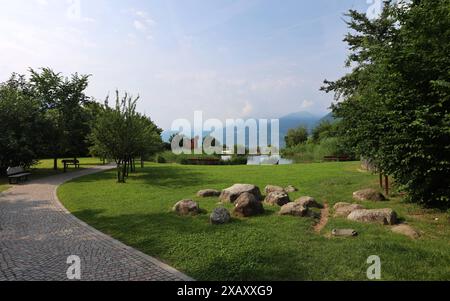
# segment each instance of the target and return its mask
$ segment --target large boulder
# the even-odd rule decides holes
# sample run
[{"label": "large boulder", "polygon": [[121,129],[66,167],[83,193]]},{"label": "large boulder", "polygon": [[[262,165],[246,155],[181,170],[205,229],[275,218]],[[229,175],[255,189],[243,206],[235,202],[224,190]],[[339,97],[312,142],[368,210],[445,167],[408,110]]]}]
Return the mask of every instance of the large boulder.
[{"label": "large boulder", "polygon": [[236,184],[232,186],[223,190],[220,195],[220,200],[224,202],[229,202],[234,203],[242,194],[247,193],[253,194],[258,201],[261,200],[261,195],[260,190],[257,186],[249,184]]},{"label": "large boulder", "polygon": [[287,186],[285,189],[284,187],[285,192],[290,193],[297,192],[298,190],[297,188],[292,185]]},{"label": "large boulder", "polygon": [[290,200],[288,194],[283,191],[275,191],[268,194],[265,199],[264,202],[270,205],[275,205],[282,206],[290,202]]},{"label": "large boulder", "polygon": [[173,208],[173,211],[180,215],[195,215],[200,213],[200,209],[198,205],[199,204],[192,200],[183,200],[178,202],[177,202]]},{"label": "large boulder", "polygon": [[310,212],[308,208],[297,202],[293,202],[289,203],[285,204],[287,205],[282,206],[280,212],[279,210],[279,215],[290,215],[299,217],[303,217],[310,216]]},{"label": "large boulder", "polygon": [[393,225],[397,223],[397,216],[396,212],[389,208],[384,209],[374,209],[370,210],[366,209],[355,210],[348,215],[347,219],[355,221],[373,223],[379,223],[385,225]]},{"label": "large boulder", "polygon": [[382,201],[386,200],[385,196],[381,193],[378,191],[374,189],[363,189],[365,190],[360,190],[353,193],[353,197],[355,200],[364,201]]},{"label": "large boulder", "polygon": [[401,234],[409,237],[412,239],[418,239],[420,236],[419,232],[414,229],[410,226],[406,224],[403,224],[392,227],[391,229],[394,233]]},{"label": "large boulder", "polygon": [[352,204],[343,202],[339,202],[334,205],[334,209],[335,213],[334,212],[334,217],[348,217],[349,214],[356,210],[360,210],[365,208],[361,205],[357,204]]},{"label": "large boulder", "polygon": [[220,196],[221,192],[213,189],[203,189],[205,190],[200,190],[197,194],[198,197],[216,197]]},{"label": "large boulder", "polygon": [[273,192],[285,192],[284,188],[279,186],[272,185],[268,185],[265,187],[265,191],[266,195],[267,195]]},{"label": "large boulder", "polygon": [[304,196],[294,201],[307,208],[319,208],[319,209],[323,208],[323,205],[319,204],[314,198],[308,196]]},{"label": "large boulder", "polygon": [[210,220],[212,224],[224,224],[230,222],[231,218],[231,216],[229,212],[226,208],[221,207],[213,210],[212,214],[210,216]]},{"label": "large boulder", "polygon": [[258,215],[264,213],[264,210],[262,202],[256,198],[254,194],[247,192],[243,192],[235,201],[235,205],[234,214],[238,216],[244,217],[248,217]]}]

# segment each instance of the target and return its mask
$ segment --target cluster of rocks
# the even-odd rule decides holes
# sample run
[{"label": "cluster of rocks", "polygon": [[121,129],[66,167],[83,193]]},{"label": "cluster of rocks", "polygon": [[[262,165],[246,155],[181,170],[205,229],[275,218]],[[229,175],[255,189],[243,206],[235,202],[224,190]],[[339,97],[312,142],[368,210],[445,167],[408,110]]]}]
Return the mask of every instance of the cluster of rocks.
[{"label": "cluster of rocks", "polygon": [[[291,185],[285,187],[269,185],[264,188],[265,195],[264,199],[258,186],[250,184],[236,184],[221,191],[210,189],[205,189],[197,192],[197,197],[218,197],[222,203],[231,203],[234,205],[233,214],[239,217],[249,217],[264,214],[265,210],[263,204],[281,207],[278,215],[289,215],[301,217],[311,216],[310,208],[323,208],[313,197],[303,197],[291,202],[288,193],[299,191],[297,188]],[[182,200],[173,207],[173,211],[180,215],[195,215],[201,212],[198,203],[192,200]],[[212,224],[224,224],[231,221],[231,214],[225,207],[220,207],[213,210],[210,216],[210,220]]]},{"label": "cluster of rocks", "polygon": [[[198,197],[218,197],[222,203],[230,203],[234,205],[233,214],[239,217],[250,217],[263,214],[265,212],[263,204],[280,207],[278,214],[283,216],[288,215],[298,217],[311,217],[315,215],[311,208],[323,209],[323,205],[317,202],[314,198],[307,196],[302,197],[294,201],[291,201],[288,193],[298,191],[298,189],[293,186],[284,187],[271,185],[266,186],[264,190],[265,194],[264,199],[260,190],[257,186],[250,184],[236,184],[221,191],[210,189],[201,190],[197,194]],[[396,212],[390,208],[376,209],[366,209],[362,204],[339,202],[334,205],[334,217],[347,219],[353,221],[368,223],[377,223],[391,226],[393,232],[405,235],[415,239],[421,235],[407,224],[402,224],[398,225],[398,217]],[[183,200],[174,205],[173,210],[180,215],[194,215],[202,213],[198,203],[192,200]],[[376,202],[386,200],[383,194],[373,189],[364,189],[353,193],[353,198],[358,201],[372,201]],[[212,224],[225,224],[231,221],[231,214],[225,207],[220,207],[213,210],[210,216],[210,220]],[[356,236],[357,232],[352,229],[334,229],[331,235],[338,236]]]},{"label": "cluster of rocks", "polygon": [[[334,205],[334,217],[343,218],[347,218],[348,220],[366,223],[376,223],[384,225],[391,226],[391,230],[396,233],[402,234],[414,239],[418,238],[420,234],[407,224],[402,224],[398,225],[399,222],[397,214],[392,208],[372,209],[367,209],[360,204],[340,202]],[[373,189],[364,189],[353,193],[353,198],[358,201],[372,201],[377,202],[386,200],[383,194]],[[340,231],[336,229],[331,233],[336,236],[355,236],[356,231],[350,229],[346,229],[349,231]],[[338,235],[343,233],[343,235]]]}]

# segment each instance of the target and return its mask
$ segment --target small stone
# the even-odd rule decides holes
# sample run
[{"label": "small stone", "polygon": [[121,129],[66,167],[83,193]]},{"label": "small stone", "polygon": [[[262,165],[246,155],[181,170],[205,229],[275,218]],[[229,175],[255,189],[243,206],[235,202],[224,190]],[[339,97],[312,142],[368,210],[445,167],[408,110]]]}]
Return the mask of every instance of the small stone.
[{"label": "small stone", "polygon": [[267,204],[271,205],[275,205],[282,206],[290,202],[290,200],[288,194],[283,191],[276,191],[269,193],[266,197],[264,201]]},{"label": "small stone", "polygon": [[342,237],[354,237],[358,235],[358,233],[353,229],[334,229],[332,230],[332,234],[333,236]]},{"label": "small stone", "polygon": [[216,197],[220,196],[221,192],[213,189],[203,189],[205,190],[200,190],[197,194],[198,197],[205,197],[203,198],[210,197]]},{"label": "small stone", "polygon": [[319,204],[314,198],[307,196],[305,196],[295,200],[295,202],[300,204],[305,207],[310,208],[317,208],[322,209],[323,207],[323,205]]},{"label": "small stone", "polygon": [[210,220],[212,224],[217,224],[215,225],[221,224],[225,224],[230,222],[231,218],[231,216],[229,212],[226,208],[221,207],[213,210],[212,214],[210,216]]},{"label": "small stone", "polygon": [[257,215],[265,213],[264,208],[262,202],[257,199],[254,195],[248,192],[243,192],[245,193],[241,194],[235,202],[235,206],[234,213],[238,216],[244,217],[248,217]]},{"label": "small stone", "polygon": [[356,210],[364,209],[365,208],[361,205],[357,204],[352,204],[343,202],[339,202],[334,205],[334,209],[335,213],[334,212],[334,217],[348,217],[349,214]]},{"label": "small stone", "polygon": [[261,200],[261,195],[260,190],[257,186],[249,184],[236,184],[226,189],[225,189],[221,192],[220,199],[221,201],[234,203],[243,193],[248,193],[253,194],[258,201]]},{"label": "small stone", "polygon": [[362,209],[353,211],[347,218],[347,219],[355,221],[364,222],[371,223],[369,222],[375,223],[379,223],[385,225],[393,225],[397,223],[397,216],[396,212],[389,208],[384,209],[374,209],[370,210],[366,209]]},{"label": "small stone", "polygon": [[267,195],[273,192],[285,192],[284,188],[280,187],[281,186],[268,185],[265,187],[265,191],[266,195]]},{"label": "small stone", "polygon": [[360,190],[353,193],[353,197],[355,200],[364,201],[382,201],[386,200],[385,196],[378,191],[374,189],[363,189],[365,190]]},{"label": "small stone", "polygon": [[177,202],[173,208],[173,211],[179,214],[180,215],[195,215],[200,213],[200,209],[197,203],[192,200],[183,200],[178,202]]},{"label": "small stone", "polygon": [[298,190],[297,188],[292,185],[287,186],[285,189],[284,187],[285,192],[290,193],[297,192]]},{"label": "small stone", "polygon": [[310,216],[310,212],[308,208],[303,206],[302,204],[296,202],[292,202],[283,206],[279,212],[279,215],[289,215],[301,217],[305,217]]},{"label": "small stone", "polygon": [[406,224],[403,224],[392,227],[391,229],[394,233],[401,234],[409,237],[412,239],[418,239],[420,236],[420,234],[414,229],[410,226]]}]

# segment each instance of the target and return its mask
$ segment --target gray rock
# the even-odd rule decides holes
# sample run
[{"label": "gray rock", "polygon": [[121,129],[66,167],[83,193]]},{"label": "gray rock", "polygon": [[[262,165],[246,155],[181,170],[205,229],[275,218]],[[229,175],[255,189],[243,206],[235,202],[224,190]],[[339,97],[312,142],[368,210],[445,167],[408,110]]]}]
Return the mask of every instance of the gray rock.
[{"label": "gray rock", "polygon": [[235,204],[234,214],[238,216],[244,217],[248,217],[257,215],[265,213],[264,212],[264,208],[262,202],[257,199],[254,194],[252,194],[248,192],[244,192],[236,199]]},{"label": "gray rock", "polygon": [[281,186],[268,185],[265,187],[265,191],[266,195],[267,195],[273,192],[285,192],[284,188],[280,187]]},{"label": "gray rock", "polygon": [[307,196],[305,196],[295,200],[295,203],[298,203],[305,207],[310,208],[317,208],[322,209],[323,207],[323,205],[319,204],[314,198]]},{"label": "gray rock", "polygon": [[236,184],[226,189],[225,189],[221,192],[220,199],[221,201],[234,203],[239,197],[241,195],[244,193],[248,193],[253,194],[258,201],[261,200],[261,195],[260,190],[257,186],[249,184]]},{"label": "gray rock", "polygon": [[173,211],[180,215],[195,215],[200,213],[200,209],[198,205],[199,204],[192,200],[183,200],[178,202],[177,202],[173,208]]},{"label": "gray rock", "polygon": [[363,189],[365,190],[360,190],[353,193],[353,197],[355,200],[364,201],[382,201],[386,200],[385,196],[378,191],[374,189]]},{"label": "gray rock", "polygon": [[412,239],[418,239],[420,236],[419,232],[414,229],[410,226],[406,224],[403,224],[392,227],[391,229],[394,233],[401,234],[409,237]]},{"label": "gray rock", "polygon": [[342,237],[354,237],[358,235],[358,233],[353,229],[334,229],[332,230],[332,234],[333,236]]},{"label": "gray rock", "polygon": [[297,192],[298,190],[297,188],[292,185],[287,186],[285,189],[284,187],[285,192],[290,193]]},{"label": "gray rock", "polygon": [[221,192],[213,189],[203,189],[205,190],[200,190],[197,194],[198,197],[216,197],[220,196]]},{"label": "gray rock", "polygon": [[373,210],[364,209],[356,210],[349,214],[347,219],[355,221],[371,223],[379,223],[385,225],[393,225],[397,223],[397,216],[396,212],[391,209],[388,208],[384,209],[371,209]]},{"label": "gray rock", "polygon": [[334,217],[348,217],[349,214],[356,210],[364,209],[365,208],[361,205],[357,204],[353,204],[341,202],[335,204],[334,208],[335,214],[334,212]]},{"label": "gray rock", "polygon": [[291,202],[281,207],[281,210],[279,211],[279,215],[290,215],[294,216],[303,217],[310,216],[310,213],[308,208],[303,206],[302,204],[295,202]]},{"label": "gray rock", "polygon": [[271,205],[275,205],[282,206],[290,202],[290,200],[288,194],[283,191],[276,191],[269,193],[266,197],[264,201],[267,204]]},{"label": "gray rock", "polygon": [[210,216],[210,220],[212,224],[224,224],[230,222],[231,218],[231,216],[229,212],[226,208],[221,207],[213,210],[212,214]]}]

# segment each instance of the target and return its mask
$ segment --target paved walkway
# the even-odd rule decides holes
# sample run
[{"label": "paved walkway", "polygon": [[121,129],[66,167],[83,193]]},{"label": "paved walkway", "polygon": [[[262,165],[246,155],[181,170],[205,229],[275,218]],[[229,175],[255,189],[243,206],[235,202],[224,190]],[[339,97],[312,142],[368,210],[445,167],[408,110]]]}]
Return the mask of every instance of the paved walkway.
[{"label": "paved walkway", "polygon": [[123,244],[96,230],[71,215],[59,202],[56,196],[56,190],[59,185],[71,179],[109,169],[112,166],[102,166],[32,181],[27,184],[17,185],[7,191],[0,194],[0,280],[68,280],[67,271],[70,266],[67,262],[67,258],[72,255],[80,256],[81,262],[81,280],[97,280],[104,281],[117,280],[122,281],[133,280],[193,280],[185,275],[157,260]]}]

